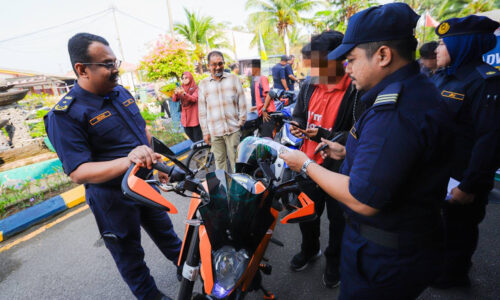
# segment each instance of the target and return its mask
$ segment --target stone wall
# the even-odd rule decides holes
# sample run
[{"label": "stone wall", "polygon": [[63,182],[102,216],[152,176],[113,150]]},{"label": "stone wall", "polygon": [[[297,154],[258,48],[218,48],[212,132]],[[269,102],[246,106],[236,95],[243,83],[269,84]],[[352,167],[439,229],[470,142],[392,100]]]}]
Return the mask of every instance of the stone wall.
[{"label": "stone wall", "polygon": [[[0,106],[0,120],[8,119],[14,126],[15,130],[13,140],[13,144],[14,148],[24,147],[22,146],[29,144],[32,139],[29,133],[29,129],[25,123],[28,113],[21,108],[17,103],[15,103],[8,105],[4,106]],[[0,134],[0,151],[4,150],[9,149],[8,139],[3,131]]]}]

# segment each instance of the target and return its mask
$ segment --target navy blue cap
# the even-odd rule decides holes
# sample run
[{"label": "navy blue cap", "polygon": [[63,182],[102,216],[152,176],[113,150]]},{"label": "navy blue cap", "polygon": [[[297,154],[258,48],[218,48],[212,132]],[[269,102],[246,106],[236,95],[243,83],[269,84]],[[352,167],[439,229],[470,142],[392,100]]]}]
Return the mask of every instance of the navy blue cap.
[{"label": "navy blue cap", "polygon": [[414,12],[406,3],[390,3],[388,4],[371,7],[355,14],[349,19],[347,29],[341,45],[328,54],[328,60],[335,60],[344,56],[356,46],[360,44],[372,42],[409,39],[414,39],[414,29],[420,16]]},{"label": "navy blue cap", "polygon": [[472,34],[489,33],[493,33],[500,25],[498,22],[494,21],[487,17],[483,16],[470,15],[466,17],[460,18],[452,18],[442,22],[435,30],[436,34],[441,38],[449,36]]}]

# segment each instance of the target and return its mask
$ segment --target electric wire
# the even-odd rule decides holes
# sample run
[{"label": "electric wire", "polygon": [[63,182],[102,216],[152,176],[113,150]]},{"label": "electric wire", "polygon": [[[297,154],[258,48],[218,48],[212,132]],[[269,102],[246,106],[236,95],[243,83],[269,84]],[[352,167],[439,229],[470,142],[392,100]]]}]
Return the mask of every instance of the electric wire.
[{"label": "electric wire", "polygon": [[11,37],[6,39],[0,40],[0,44],[10,41],[22,38],[28,36],[36,34],[41,32],[50,30],[66,25],[80,21],[97,15],[109,12],[111,8],[104,10],[87,16],[72,20],[53,26],[48,27],[28,33],[23,34]]}]

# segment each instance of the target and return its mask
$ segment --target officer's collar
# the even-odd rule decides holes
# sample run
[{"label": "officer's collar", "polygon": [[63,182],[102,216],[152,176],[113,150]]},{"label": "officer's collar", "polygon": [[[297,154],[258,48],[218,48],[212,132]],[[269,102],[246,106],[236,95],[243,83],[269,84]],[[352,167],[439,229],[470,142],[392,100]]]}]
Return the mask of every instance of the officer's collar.
[{"label": "officer's collar", "polygon": [[369,90],[361,97],[361,101],[370,103],[374,101],[377,95],[386,87],[393,82],[402,81],[413,75],[419,74],[420,68],[418,62],[415,61],[408,64],[391,74],[386,77],[380,82],[375,86]]},{"label": "officer's collar", "polygon": [[474,72],[478,65],[480,65],[482,61],[480,60],[476,61],[469,62],[464,64],[458,68],[457,69],[454,75],[460,80],[465,80],[470,74]]},{"label": "officer's collar", "polygon": [[97,95],[86,90],[79,86],[78,82],[76,80],[73,89],[76,94],[77,92],[77,95],[82,95],[84,99],[85,97],[86,104],[90,105],[98,109],[102,108],[107,100],[110,99],[116,99],[119,95],[119,93],[118,86],[114,88],[111,92],[104,96]]}]

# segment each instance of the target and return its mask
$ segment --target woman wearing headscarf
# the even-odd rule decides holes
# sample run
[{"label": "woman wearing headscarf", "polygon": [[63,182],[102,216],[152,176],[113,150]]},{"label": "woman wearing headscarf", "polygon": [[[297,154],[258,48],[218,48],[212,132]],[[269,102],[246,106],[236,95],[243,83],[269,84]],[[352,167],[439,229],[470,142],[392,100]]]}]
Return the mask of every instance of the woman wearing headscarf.
[{"label": "woman wearing headscarf", "polygon": [[184,72],[182,76],[182,86],[176,89],[173,98],[174,102],[180,101],[181,105],[181,123],[183,126],[188,137],[194,142],[201,140],[203,137],[201,129],[199,124],[198,111],[198,87],[195,82],[193,76],[190,72]]},{"label": "woman wearing headscarf", "polygon": [[500,72],[482,61],[482,55],[495,47],[496,38],[493,33],[500,24],[486,17],[472,15],[464,18],[454,18],[444,21],[435,30],[441,39],[436,54],[437,65],[441,70],[433,76],[441,97],[441,103],[453,121],[449,130],[454,140],[449,146],[451,177],[455,180],[450,180],[452,188],[448,195],[443,208],[443,216],[445,232],[445,256],[443,272],[433,286],[439,288],[446,288],[471,285],[468,273],[471,266],[471,258],[476,248],[478,240],[478,225],[483,220],[490,190],[493,188],[495,171],[499,168],[498,159],[500,139]]}]

